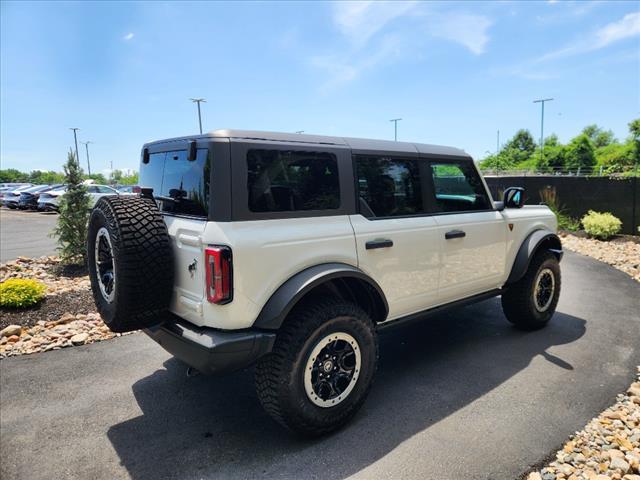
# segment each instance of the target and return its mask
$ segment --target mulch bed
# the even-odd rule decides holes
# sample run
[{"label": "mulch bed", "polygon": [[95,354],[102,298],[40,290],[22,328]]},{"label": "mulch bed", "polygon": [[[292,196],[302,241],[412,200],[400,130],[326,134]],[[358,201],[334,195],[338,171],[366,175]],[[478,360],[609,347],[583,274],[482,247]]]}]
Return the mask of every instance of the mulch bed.
[{"label": "mulch bed", "polygon": [[0,330],[9,325],[19,325],[25,327],[35,326],[37,321],[53,321],[58,319],[66,313],[79,314],[87,314],[95,311],[95,306],[91,291],[78,290],[59,294],[54,296],[49,296],[39,304],[31,308],[23,310],[0,308]]}]

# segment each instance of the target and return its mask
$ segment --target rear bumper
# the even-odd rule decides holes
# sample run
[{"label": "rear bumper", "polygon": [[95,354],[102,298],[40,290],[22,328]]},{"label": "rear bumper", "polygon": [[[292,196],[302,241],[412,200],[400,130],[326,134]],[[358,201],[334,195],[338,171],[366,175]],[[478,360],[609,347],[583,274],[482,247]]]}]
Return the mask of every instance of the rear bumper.
[{"label": "rear bumper", "polygon": [[234,371],[249,366],[262,356],[271,351],[275,340],[275,333],[252,329],[235,331],[226,331],[209,328],[198,327],[173,316],[171,319],[157,326],[145,329],[145,333],[170,353],[192,367],[205,374],[215,374]]}]

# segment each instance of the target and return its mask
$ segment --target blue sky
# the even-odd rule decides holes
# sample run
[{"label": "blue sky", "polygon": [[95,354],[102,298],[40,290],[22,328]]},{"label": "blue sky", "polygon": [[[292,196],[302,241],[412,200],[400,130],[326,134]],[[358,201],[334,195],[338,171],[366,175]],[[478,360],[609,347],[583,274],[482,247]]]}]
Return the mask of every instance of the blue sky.
[{"label": "blue sky", "polygon": [[542,97],[556,98],[546,106],[545,133],[555,132],[565,142],[587,124],[596,123],[625,138],[629,121],[640,116],[640,2],[501,2],[422,3],[414,2],[308,3],[102,2],[2,2],[0,38],[0,163],[3,168],[60,170],[74,137],[67,127],[80,127],[79,138],[96,142],[90,146],[93,171],[106,170],[112,160],[115,168],[137,168],[141,144],[151,140],[197,133],[197,112],[189,97],[206,97],[203,107],[203,129],[238,128],[394,139],[391,118],[401,117],[398,139],[457,146],[480,158],[496,148],[496,129],[505,140],[519,128],[529,128],[536,138],[540,135],[540,107],[531,100]]}]

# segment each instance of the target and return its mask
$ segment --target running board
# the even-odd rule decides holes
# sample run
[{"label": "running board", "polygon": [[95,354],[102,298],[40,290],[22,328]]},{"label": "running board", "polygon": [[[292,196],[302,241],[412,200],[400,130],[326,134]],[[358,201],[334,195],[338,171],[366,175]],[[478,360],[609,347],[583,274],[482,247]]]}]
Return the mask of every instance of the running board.
[{"label": "running board", "polygon": [[393,320],[377,324],[378,331],[385,331],[397,327],[406,325],[423,320],[431,316],[453,309],[477,303],[502,294],[503,290],[501,289],[495,289],[483,293],[442,305]]}]

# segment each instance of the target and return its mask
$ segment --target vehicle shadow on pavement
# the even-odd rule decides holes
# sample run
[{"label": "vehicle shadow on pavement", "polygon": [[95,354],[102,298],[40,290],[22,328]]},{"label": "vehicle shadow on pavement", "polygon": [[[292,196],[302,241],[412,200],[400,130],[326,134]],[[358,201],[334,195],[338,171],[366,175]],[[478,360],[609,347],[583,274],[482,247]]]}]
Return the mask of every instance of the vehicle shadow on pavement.
[{"label": "vehicle shadow on pavement", "polygon": [[143,414],[111,427],[107,434],[123,465],[133,479],[184,478],[253,478],[258,477],[342,479],[358,472],[386,455],[401,443],[486,394],[528,366],[534,357],[541,355],[554,364],[554,368],[573,369],[571,364],[545,351],[550,347],[574,342],[585,334],[586,321],[558,311],[548,328],[534,332],[521,332],[510,326],[501,312],[498,300],[493,299],[483,303],[449,312],[416,324],[395,329],[380,335],[380,364],[377,378],[367,402],[354,420],[342,430],[328,437],[312,440],[296,438],[281,428],[262,411],[253,388],[253,373],[251,369],[222,377],[186,377],[186,367],[175,359],[168,360],[162,369],[134,384],[133,392]]}]

